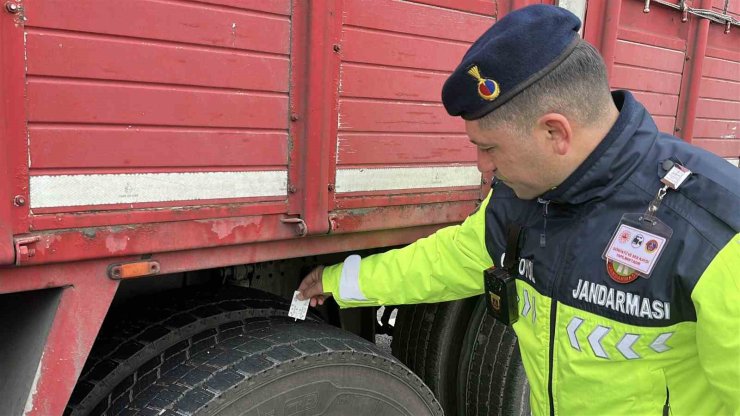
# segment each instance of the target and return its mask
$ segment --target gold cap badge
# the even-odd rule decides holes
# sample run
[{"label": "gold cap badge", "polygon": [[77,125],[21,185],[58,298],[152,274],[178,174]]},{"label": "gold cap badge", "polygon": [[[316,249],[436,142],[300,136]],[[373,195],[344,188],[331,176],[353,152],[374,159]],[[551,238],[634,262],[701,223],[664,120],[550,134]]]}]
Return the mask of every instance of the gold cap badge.
[{"label": "gold cap badge", "polygon": [[493,80],[481,77],[480,72],[477,66],[473,66],[467,72],[478,81],[477,87],[480,97],[486,100],[491,101],[495,100],[499,96],[500,92],[500,88],[497,82]]}]

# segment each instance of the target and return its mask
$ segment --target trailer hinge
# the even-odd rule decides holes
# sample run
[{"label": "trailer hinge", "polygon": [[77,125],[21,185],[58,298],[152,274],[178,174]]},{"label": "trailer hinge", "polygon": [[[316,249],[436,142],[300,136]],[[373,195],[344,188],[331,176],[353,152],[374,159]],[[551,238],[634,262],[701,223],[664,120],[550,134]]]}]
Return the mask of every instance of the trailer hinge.
[{"label": "trailer hinge", "polygon": [[338,218],[336,214],[331,214],[328,216],[329,226],[329,233],[333,233],[339,229],[339,224],[337,220]]},{"label": "trailer hinge", "polygon": [[308,231],[307,225],[303,219],[299,218],[291,218],[288,217],[279,219],[281,222],[287,224],[295,224],[297,227],[297,232],[298,236],[302,237],[307,235]]},{"label": "trailer hinge", "polygon": [[34,236],[32,237],[23,237],[14,239],[15,255],[15,265],[18,266],[23,262],[27,260],[35,255],[35,248],[30,247],[28,246],[41,240],[39,236]]}]

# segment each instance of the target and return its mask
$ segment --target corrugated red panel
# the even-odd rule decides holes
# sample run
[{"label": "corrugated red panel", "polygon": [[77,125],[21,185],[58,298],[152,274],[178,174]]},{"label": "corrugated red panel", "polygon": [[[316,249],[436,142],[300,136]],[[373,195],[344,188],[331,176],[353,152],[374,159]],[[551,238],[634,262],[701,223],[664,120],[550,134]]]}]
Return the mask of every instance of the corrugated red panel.
[{"label": "corrugated red panel", "polygon": [[[94,35],[30,29],[27,33],[27,51],[29,58],[28,74],[51,76],[180,85],[217,87],[234,89],[287,92],[288,86],[285,82],[287,78],[289,62],[286,56],[190,45],[182,45],[150,40],[144,43],[140,40],[114,37],[107,35]],[[153,71],[153,63],[159,68]]]},{"label": "corrugated red panel", "polygon": [[[729,33],[725,33],[725,27],[715,23],[711,23],[709,28],[707,52],[702,71],[699,91],[694,132],[694,143],[727,158],[740,158],[740,107],[740,30],[734,26]],[[737,17],[740,10],[740,1],[730,1],[728,11]],[[715,0],[714,7],[721,12],[724,2],[719,6]]]},{"label": "corrugated red panel", "polygon": [[[338,162],[343,165],[384,164],[402,165],[426,161],[432,163],[451,163],[469,160],[471,144],[465,134],[415,134],[393,133],[344,133],[340,138],[338,154],[341,156]],[[388,149],[395,149],[389,153]]]},{"label": "corrugated red panel", "polygon": [[278,94],[232,92],[215,89],[132,84],[107,81],[75,80],[28,77],[29,122],[60,123],[80,123],[89,125],[112,124],[128,125],[261,128],[270,129],[285,129],[287,125],[287,96]]},{"label": "corrugated red panel", "polygon": [[653,116],[659,129],[670,134],[674,134],[683,71],[688,30],[688,25],[680,25],[680,15],[675,10],[653,5],[649,14],[644,13],[640,3],[624,2],[621,6],[618,35],[616,43],[613,67],[610,83],[614,89],[629,89]]},{"label": "corrugated red panel", "polygon": [[448,76],[447,72],[379,66],[371,64],[345,62],[342,66],[342,97],[389,99],[440,103],[441,89]]},{"label": "corrugated red panel", "polygon": [[349,27],[345,26],[343,34],[344,49],[343,54],[345,62],[362,63],[425,70],[452,71],[469,46],[465,42],[442,40],[422,37],[417,35],[409,35],[371,29]]},{"label": "corrugated red panel", "polygon": [[[724,157],[736,158],[740,153],[740,140],[736,140],[740,118],[740,31],[735,28],[726,33],[724,25],[704,20],[698,16],[688,15],[688,22],[682,22],[682,12],[654,3],[649,13],[643,13],[643,5],[636,2],[622,2],[614,67],[611,82],[613,87],[631,89],[652,114],[661,130],[672,134],[676,134]],[[740,7],[740,2],[716,0],[710,3],[716,12],[723,13],[727,5],[727,13],[737,18]],[[694,2],[693,7],[708,7],[708,2]]]},{"label": "corrugated red panel", "polygon": [[[191,2],[171,2],[142,0],[108,1],[72,0],[60,1],[44,1],[37,0],[24,2],[27,19],[26,27],[57,29],[66,31],[113,35],[144,40],[156,40],[285,54],[289,51],[290,22],[288,16],[290,8],[289,0],[210,1],[206,4]],[[217,3],[240,7],[218,7]],[[284,14],[279,16],[262,12]]]},{"label": "corrugated red panel", "polygon": [[712,0],[712,8],[716,11],[722,13],[726,13],[730,15],[735,17],[736,19],[740,17],[740,3],[736,0]]},{"label": "corrugated red panel", "polygon": [[474,13],[478,13],[487,16],[495,16],[497,9],[497,0],[410,0],[409,2],[424,4]]},{"label": "corrugated red panel", "polygon": [[[28,1],[26,5],[27,105],[31,176],[91,173],[134,173],[208,171],[214,172],[259,170],[268,167],[278,171],[287,169],[290,20],[290,1],[227,0],[192,2],[159,2],[136,0],[121,2],[97,2],[71,0],[63,2]],[[84,206],[85,211],[117,207],[102,202],[99,206]],[[151,202],[151,206],[183,205],[178,203]],[[44,205],[36,212],[55,212],[54,208]],[[61,205],[57,212],[75,211]],[[214,202],[205,200],[184,205],[195,205]],[[120,209],[131,208],[132,204],[121,204]]]},{"label": "corrugated red panel", "polygon": [[[448,75],[455,67],[471,43],[491,25],[493,19],[475,13],[495,14],[494,2],[443,2],[438,1],[408,2],[365,0],[347,0],[344,5],[345,16],[343,34],[337,158],[337,169],[390,166],[409,168],[420,168],[433,166],[474,165],[475,151],[465,135],[463,121],[449,116],[441,104],[441,88]],[[410,190],[393,190],[381,193],[429,192],[434,190],[419,188]],[[371,206],[384,202],[374,198],[366,198],[359,201]],[[428,194],[415,202],[424,202],[433,196]],[[460,13],[461,8],[473,13]]]},{"label": "corrugated red panel", "polygon": [[98,168],[169,167],[187,166],[196,167],[229,166],[283,166],[287,164],[287,134],[283,132],[272,132],[228,129],[135,127],[103,126],[99,127],[59,126],[38,124],[29,128],[29,135],[34,138],[31,143],[32,163],[35,169],[62,168]]},{"label": "corrugated red panel", "polygon": [[441,133],[458,133],[464,131],[463,120],[450,118],[441,104],[416,103],[362,99],[348,99],[341,100],[340,127],[341,132],[393,132],[426,133],[432,132]]}]

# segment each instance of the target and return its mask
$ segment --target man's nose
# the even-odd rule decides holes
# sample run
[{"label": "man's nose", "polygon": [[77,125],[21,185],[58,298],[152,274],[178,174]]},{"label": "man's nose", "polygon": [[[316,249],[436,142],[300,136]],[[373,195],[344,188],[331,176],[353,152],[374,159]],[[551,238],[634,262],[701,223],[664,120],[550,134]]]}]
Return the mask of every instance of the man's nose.
[{"label": "man's nose", "polygon": [[483,150],[478,149],[477,154],[477,168],[481,173],[494,171],[496,167],[490,156]]}]

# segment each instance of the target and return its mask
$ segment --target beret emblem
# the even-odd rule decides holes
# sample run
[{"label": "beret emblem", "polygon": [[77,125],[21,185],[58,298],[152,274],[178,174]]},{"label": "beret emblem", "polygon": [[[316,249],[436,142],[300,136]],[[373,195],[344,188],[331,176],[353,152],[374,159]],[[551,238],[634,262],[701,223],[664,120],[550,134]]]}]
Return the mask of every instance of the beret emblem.
[{"label": "beret emblem", "polygon": [[480,97],[488,101],[493,101],[498,97],[500,93],[500,89],[498,84],[496,81],[486,78],[482,77],[478,68],[477,65],[473,65],[467,72],[474,78],[478,81],[477,87]]}]

